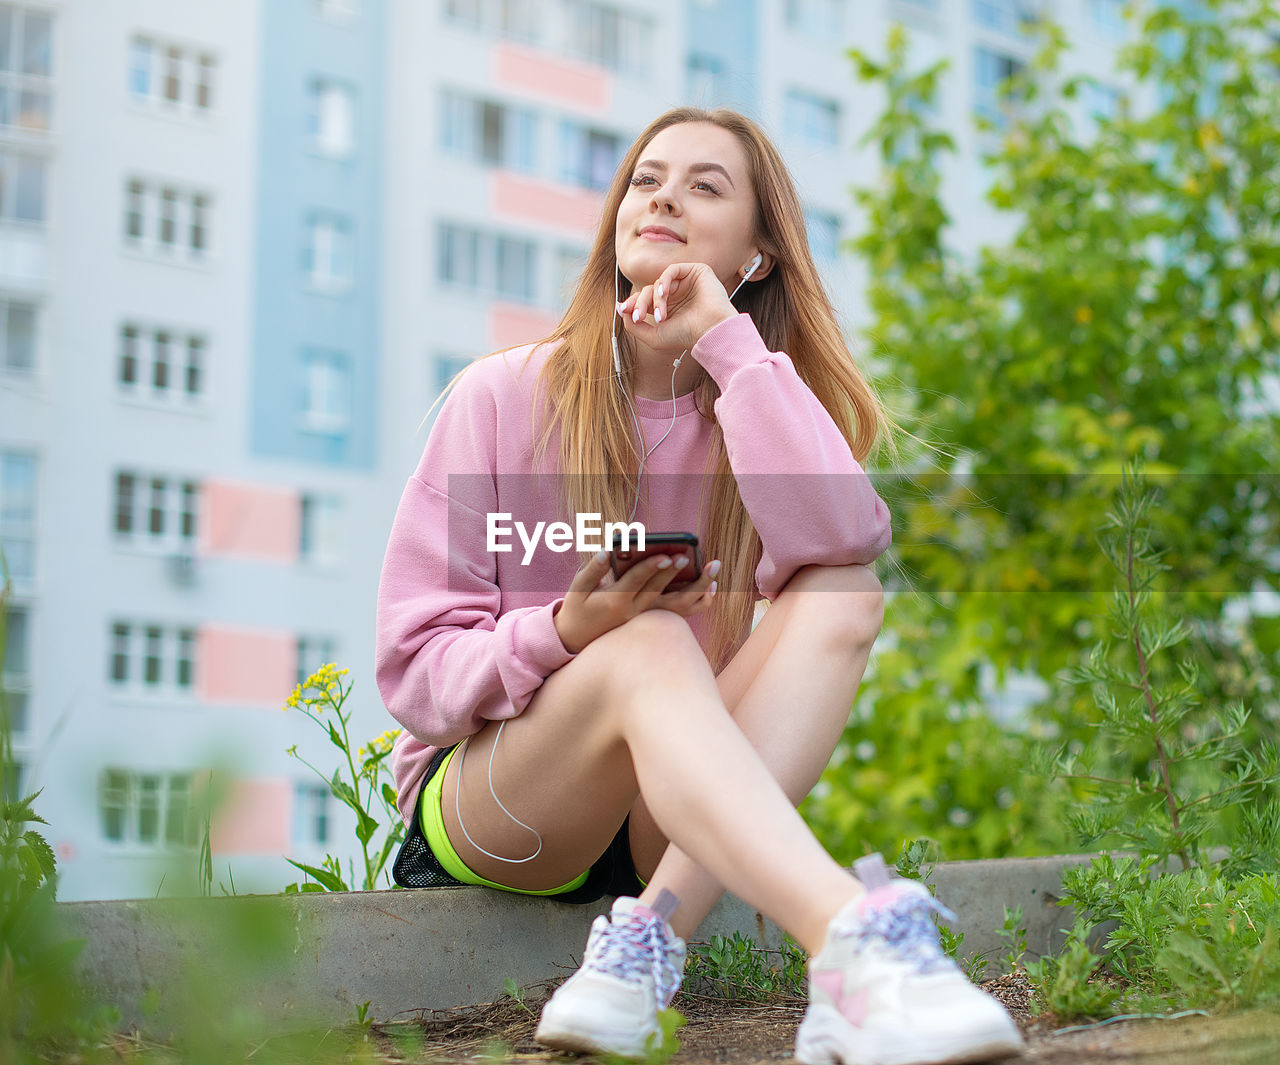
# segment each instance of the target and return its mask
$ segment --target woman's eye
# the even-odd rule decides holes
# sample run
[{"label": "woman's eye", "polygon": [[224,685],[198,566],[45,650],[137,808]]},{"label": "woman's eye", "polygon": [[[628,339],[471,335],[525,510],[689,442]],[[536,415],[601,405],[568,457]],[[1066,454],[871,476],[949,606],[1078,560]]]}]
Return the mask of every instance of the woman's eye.
[{"label": "woman's eye", "polygon": [[719,190],[715,185],[708,181],[700,180],[695,183],[695,187],[703,188],[715,194],[719,194]]},{"label": "woman's eye", "polygon": [[633,186],[639,186],[647,182],[651,182],[655,180],[651,175],[643,174],[645,175],[638,175],[632,178],[630,184]]}]

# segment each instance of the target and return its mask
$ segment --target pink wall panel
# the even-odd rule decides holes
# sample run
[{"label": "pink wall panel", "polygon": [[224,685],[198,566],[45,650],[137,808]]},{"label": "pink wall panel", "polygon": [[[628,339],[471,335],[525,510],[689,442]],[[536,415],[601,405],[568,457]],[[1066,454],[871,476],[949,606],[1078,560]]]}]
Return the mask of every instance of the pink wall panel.
[{"label": "pink wall panel", "polygon": [[201,488],[200,546],[201,554],[227,556],[284,562],[296,561],[298,555],[301,512],[299,493],[295,490],[212,479],[204,482]]},{"label": "pink wall panel", "polygon": [[276,709],[282,706],[296,684],[296,640],[290,632],[251,630],[205,625],[197,633],[196,689],[200,698],[209,702],[230,703]]},{"label": "pink wall panel", "polygon": [[604,196],[598,191],[572,189],[505,172],[499,172],[492,178],[491,189],[492,209],[495,217],[531,222],[563,229],[572,229],[587,237],[594,234],[599,224]]},{"label": "pink wall panel", "polygon": [[286,778],[245,778],[232,782],[226,801],[216,813],[210,832],[210,845],[216,855],[283,855],[290,849],[292,786]]},{"label": "pink wall panel", "polygon": [[488,327],[490,346],[494,350],[527,344],[550,334],[560,322],[555,315],[525,307],[495,303],[490,306],[488,318]]},{"label": "pink wall panel", "polygon": [[540,51],[504,41],[493,48],[493,80],[497,86],[518,91],[523,95],[554,103],[570,105],[581,111],[603,115],[611,109],[613,93],[613,78],[607,71],[593,65],[550,56]]}]

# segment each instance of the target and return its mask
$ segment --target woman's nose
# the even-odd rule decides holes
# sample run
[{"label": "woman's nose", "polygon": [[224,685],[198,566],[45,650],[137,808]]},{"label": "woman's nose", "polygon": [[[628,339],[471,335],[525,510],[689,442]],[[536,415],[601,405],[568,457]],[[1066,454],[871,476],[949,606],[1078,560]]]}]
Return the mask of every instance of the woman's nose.
[{"label": "woman's nose", "polygon": [[668,186],[664,185],[655,191],[650,206],[659,211],[664,209],[671,214],[675,214],[678,209],[678,205]]}]

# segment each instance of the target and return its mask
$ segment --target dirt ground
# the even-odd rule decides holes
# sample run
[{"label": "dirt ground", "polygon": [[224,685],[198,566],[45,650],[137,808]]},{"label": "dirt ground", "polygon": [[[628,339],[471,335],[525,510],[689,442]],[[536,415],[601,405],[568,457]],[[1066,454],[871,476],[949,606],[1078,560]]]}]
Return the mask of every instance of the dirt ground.
[{"label": "dirt ground", "polygon": [[[1255,1011],[1222,1017],[1191,1016],[1172,1020],[1123,1021],[1074,1030],[1046,1017],[1033,1018],[1028,1011],[1029,988],[1022,977],[1004,977],[982,985],[1007,1006],[1027,1038],[1027,1049],[1009,1065],[1116,1065],[1280,1065],[1280,1012]],[[482,1061],[557,1062],[566,1056],[540,1048],[532,1040],[538,1013],[552,985],[526,990],[523,1005],[510,998],[485,1006],[428,1015],[411,1025],[376,1027],[371,1035],[385,1061],[426,1061],[446,1065]],[[792,1059],[795,1032],[805,1010],[803,1000],[735,1005],[723,1000],[682,993],[673,1004],[689,1021],[679,1034],[681,1048],[671,1065],[718,1063],[741,1065],[787,1061]]]}]

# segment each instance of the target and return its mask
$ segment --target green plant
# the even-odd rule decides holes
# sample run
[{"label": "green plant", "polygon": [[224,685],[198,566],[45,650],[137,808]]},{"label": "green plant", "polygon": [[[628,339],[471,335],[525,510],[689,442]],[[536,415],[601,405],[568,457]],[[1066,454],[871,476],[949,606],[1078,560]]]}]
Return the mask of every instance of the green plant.
[{"label": "green plant", "polygon": [[526,1002],[524,989],[519,986],[512,978],[509,977],[504,980],[504,992],[518,1004],[524,1011],[532,1016],[532,1012]]},{"label": "green plant", "polygon": [[1069,932],[1063,948],[1055,955],[1048,955],[1026,964],[1026,972],[1037,997],[1032,1001],[1032,1009],[1037,1012],[1049,1012],[1061,1017],[1096,1017],[1109,1015],[1120,994],[1119,988],[1098,977],[1101,961],[1086,941],[1091,927],[1085,920],[1077,920]]},{"label": "green plant", "polygon": [[[1237,877],[1211,866],[1170,874],[1159,874],[1153,861],[1101,856],[1088,865],[1072,869],[1064,875],[1064,902],[1075,906],[1078,926],[1095,937],[1099,928],[1111,927],[1102,944],[1106,971],[1122,982],[1124,1005],[1156,1010],[1191,1008],[1243,1008],[1280,998],[1280,956],[1274,948],[1280,923],[1280,882],[1275,875],[1253,874]],[[1061,994],[1058,1006],[1071,1005]],[[1079,1008],[1067,1014],[1090,1012]]]},{"label": "green plant", "polygon": [[[1150,515],[1160,493],[1147,486],[1140,462],[1126,468],[1112,509],[1106,515],[1100,542],[1118,577],[1110,615],[1111,629],[1094,647],[1087,664],[1064,674],[1069,682],[1090,687],[1101,715],[1096,740],[1077,751],[1063,747],[1056,754],[1056,775],[1075,785],[1069,822],[1086,846],[1116,840],[1135,846],[1154,864],[1176,857],[1184,870],[1206,861],[1208,847],[1232,843],[1233,812],[1274,796],[1280,780],[1280,752],[1273,743],[1249,744],[1249,712],[1241,703],[1221,709],[1203,707],[1198,691],[1198,668],[1185,655],[1166,665],[1172,651],[1186,640],[1191,626],[1168,613],[1165,597],[1155,598],[1156,583],[1168,568],[1152,541]],[[1256,815],[1248,822],[1255,833],[1276,825]],[[1273,857],[1280,835],[1250,841],[1253,845],[1269,843]]]},{"label": "green plant", "polygon": [[1004,908],[1004,923],[996,933],[1009,944],[1010,950],[1002,960],[1007,971],[1014,972],[1023,967],[1024,958],[1027,952],[1027,928],[1022,926],[1023,918],[1022,907]]},{"label": "green plant", "polygon": [[[657,1016],[660,1032],[650,1035],[646,1042],[645,1055],[640,1059],[641,1065],[664,1065],[680,1050],[681,1044],[676,1034],[687,1022],[686,1016],[671,1007],[658,1012]],[[600,1057],[604,1065],[633,1065],[633,1060],[613,1054],[605,1054]]]},{"label": "green plant", "polygon": [[803,998],[807,989],[807,954],[790,936],[784,936],[779,950],[775,951],[761,946],[754,940],[735,931],[731,936],[712,936],[710,942],[691,944],[685,972],[686,986],[703,988],[707,993],[732,1001],[758,1002],[784,998]]},{"label": "green plant", "polygon": [[[342,681],[349,671],[331,663],[323,666],[292,692],[283,710],[297,709],[326,732],[332,745],[341,751],[348,776],[344,778],[342,765],[328,777],[298,753],[296,744],[288,749],[288,754],[302,762],[327,784],[331,794],[354,813],[364,869],[359,885],[362,890],[376,889],[380,876],[390,883],[384,871],[393,849],[405,838],[405,828],[396,805],[396,794],[390,781],[381,779],[398,730],[385,732],[353,754],[349,729],[352,710],[345,709],[354,685]],[[350,862],[346,878],[337,857],[326,855],[319,867],[287,859],[290,863],[314,879],[285,887],[286,892],[307,891],[348,891],[357,884],[354,862]],[[374,836],[383,829],[382,843],[374,845]]]},{"label": "green plant", "polygon": [[[116,1019],[113,1012],[93,1002],[83,991],[73,966],[85,943],[63,938],[55,917],[56,857],[38,827],[48,823],[33,809],[41,791],[21,796],[17,787],[8,700],[0,685],[0,1061],[25,1063],[44,1059],[51,1050],[70,1053],[97,1040]],[[0,546],[0,673],[3,677],[8,606],[12,588],[6,559]]]},{"label": "green plant", "polygon": [[[1137,848],[1137,857],[1102,855],[1064,874],[1063,902],[1075,907],[1077,918],[1061,954],[1025,966],[1044,1008],[1065,1016],[1098,1016],[1123,1005],[1154,1009],[1253,1005],[1280,996],[1280,963],[1275,948],[1280,921],[1280,822],[1274,807],[1280,775],[1280,756],[1273,745],[1246,743],[1249,714],[1243,705],[1205,707],[1198,695],[1198,669],[1188,657],[1174,654],[1191,627],[1170,613],[1167,599],[1153,595],[1157,580],[1166,569],[1153,542],[1149,516],[1158,499],[1137,462],[1126,470],[1099,539],[1117,577],[1108,632],[1097,643],[1086,665],[1066,674],[1068,680],[1089,687],[1101,714],[1088,750],[1060,749],[1045,763],[1072,787],[1070,821],[1086,844],[1121,842]],[[1109,926],[1100,956],[1090,942]],[[1227,858],[1214,862],[1214,847]]]}]

